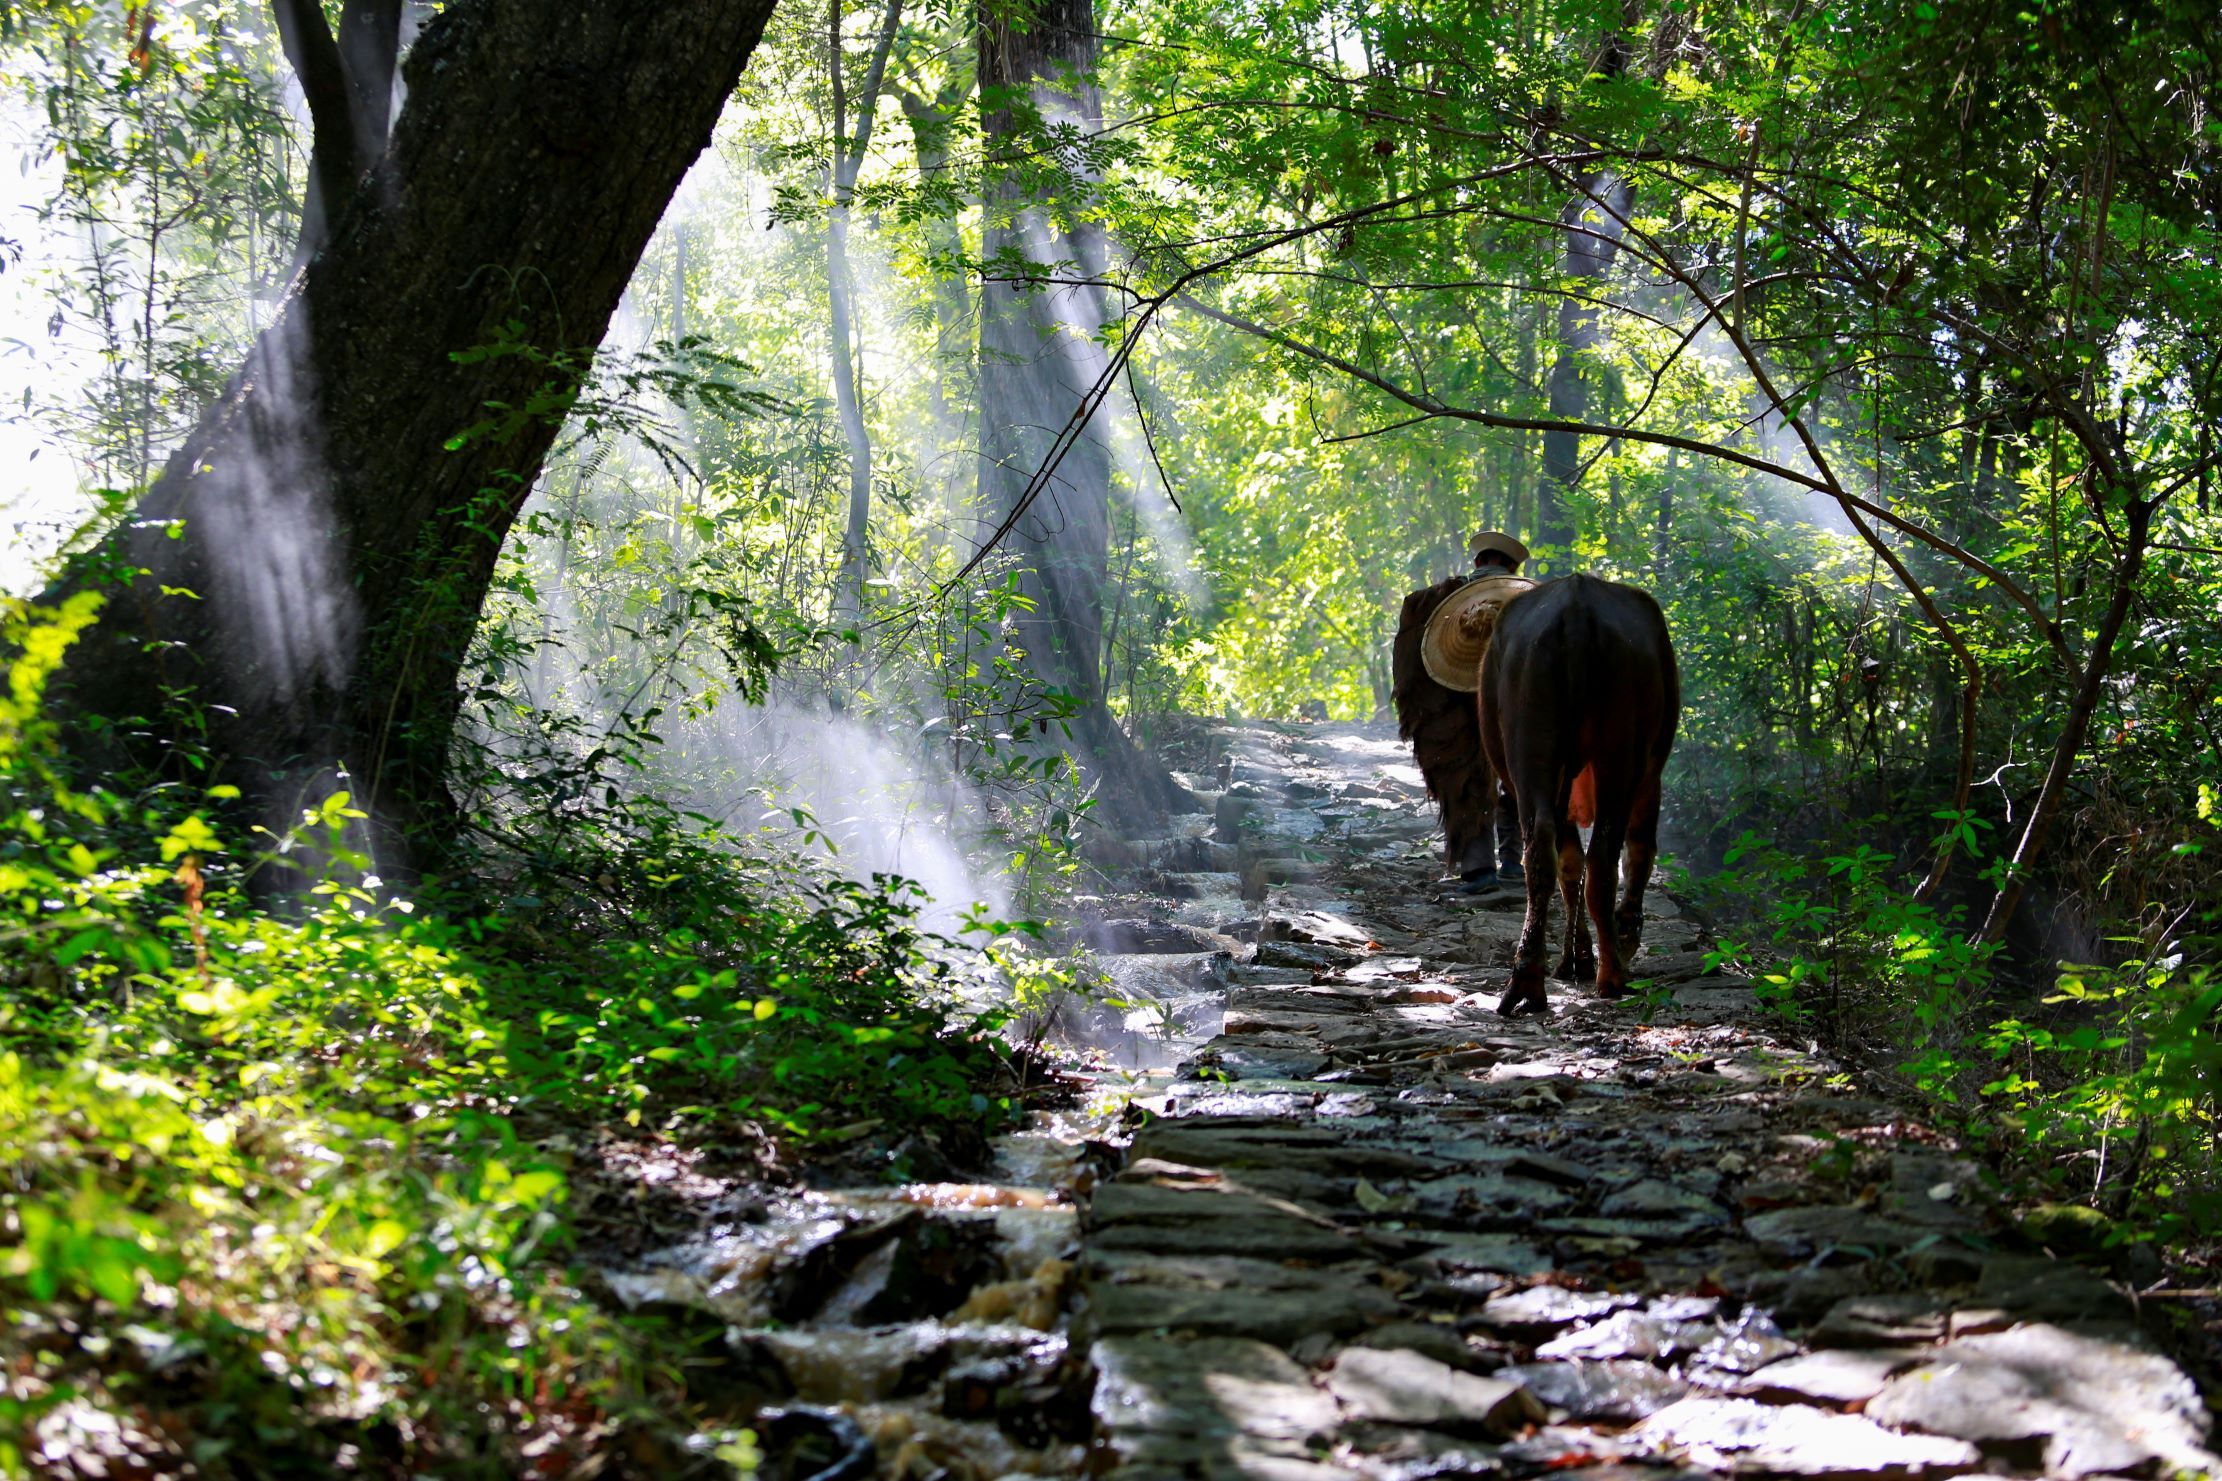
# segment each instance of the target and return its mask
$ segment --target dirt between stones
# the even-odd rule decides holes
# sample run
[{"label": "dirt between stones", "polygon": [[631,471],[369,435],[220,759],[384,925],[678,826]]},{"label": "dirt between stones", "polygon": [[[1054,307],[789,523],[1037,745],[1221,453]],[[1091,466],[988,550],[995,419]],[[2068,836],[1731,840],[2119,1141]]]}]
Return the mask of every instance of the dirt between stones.
[{"label": "dirt between stones", "polygon": [[1170,1035],[1173,1079],[1128,1106],[1123,1165],[1084,1199],[1072,1339],[1096,1370],[1092,1471],[1121,1477],[1404,1478],[1568,1472],[1589,1477],[1685,1473],[1865,1477],[2215,1473],[2204,1402],[2184,1374],[2137,1335],[2126,1298],[2102,1273],[2021,1248],[1975,1170],[1896,1107],[1845,1091],[1839,1066],[1776,1035],[1744,980],[1706,968],[1700,931],[1656,890],[1635,975],[1650,982],[1650,1017],[1554,981],[1548,1019],[1504,1021],[1491,1012],[1523,904],[1515,891],[1447,895],[1435,884],[1430,817],[1408,758],[1385,727],[1218,726],[1239,808],[1206,791],[1204,826],[1235,847],[1246,900],[1193,884],[1161,905],[1167,922],[1220,931],[1256,920],[1257,947],[1231,956],[1218,1031]]}]

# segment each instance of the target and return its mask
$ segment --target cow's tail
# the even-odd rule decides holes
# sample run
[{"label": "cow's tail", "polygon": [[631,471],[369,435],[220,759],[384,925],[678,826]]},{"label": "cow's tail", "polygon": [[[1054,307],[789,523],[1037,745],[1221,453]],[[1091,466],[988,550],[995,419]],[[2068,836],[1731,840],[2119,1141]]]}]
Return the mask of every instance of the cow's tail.
[{"label": "cow's tail", "polygon": [[1596,819],[1595,780],[1593,767],[1585,766],[1574,781],[1570,793],[1568,809],[1570,819],[1576,827],[1593,827]]}]

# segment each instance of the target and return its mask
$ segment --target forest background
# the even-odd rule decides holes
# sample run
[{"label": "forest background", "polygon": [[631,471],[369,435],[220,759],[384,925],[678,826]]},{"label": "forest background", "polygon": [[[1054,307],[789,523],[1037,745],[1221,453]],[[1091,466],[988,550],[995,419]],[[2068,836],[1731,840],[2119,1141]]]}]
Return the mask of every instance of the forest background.
[{"label": "forest background", "polygon": [[[24,449],[9,615],[0,1149],[28,1172],[1,1194],[0,1290],[19,1330],[122,1323],[215,1355],[201,1434],[220,1453],[250,1421],[316,1457],[399,1415],[426,1465],[499,1458],[537,1425],[586,1446],[670,1382],[650,1345],[566,1280],[568,1134],[587,1125],[778,1160],[911,1123],[956,1146],[1019,1115],[1035,1075],[1012,1010],[1087,976],[1054,928],[1117,846],[1178,805],[1163,755],[1202,765],[1194,716],[1379,716],[1401,596],[1458,568],[1477,525],[1523,533],[1543,574],[1594,570],[1657,594],[1681,650],[1689,706],[1669,782],[1669,850],[1779,1009],[1927,1095],[2044,1196],[2100,1211],[2095,1239],[2179,1241],[2214,1221],[2222,761],[2222,513],[2214,509],[2222,42],[2199,4],[1228,5],[1217,0],[670,8],[660,30],[592,5],[545,37],[504,34],[479,5],[180,3],[0,6],[22,208],[0,226],[12,318],[8,446]],[[533,190],[602,254],[566,278],[495,241]],[[116,1366],[48,1343],[0,1414],[25,1429]],[[465,267],[366,303],[385,229]],[[345,406],[330,337],[353,322],[387,377]],[[631,153],[664,175],[587,199],[580,164]],[[543,57],[541,101],[486,83],[503,44]],[[454,299],[468,331],[407,340],[430,298]],[[293,484],[330,486],[333,511],[287,504]],[[338,1386],[328,1416],[304,1421],[294,1397]],[[657,106],[596,112],[621,81]],[[313,443],[341,469],[272,463]]]}]

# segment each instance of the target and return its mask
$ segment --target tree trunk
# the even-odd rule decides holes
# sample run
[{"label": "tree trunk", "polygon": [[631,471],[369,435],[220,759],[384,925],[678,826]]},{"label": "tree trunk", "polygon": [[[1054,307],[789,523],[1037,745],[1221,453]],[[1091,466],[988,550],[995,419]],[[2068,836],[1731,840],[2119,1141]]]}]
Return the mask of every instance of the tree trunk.
[{"label": "tree trunk", "polygon": [[533,485],[567,406],[674,188],[702,148],[771,11],[771,0],[578,0],[557,8],[456,0],[423,30],[405,65],[409,96],[390,143],[336,213],[327,245],[304,267],[272,327],[133,512],[71,579],[78,584],[132,572],[96,635],[72,655],[64,695],[80,715],[113,718],[159,710],[152,747],[190,729],[198,709],[221,772],[283,822],[302,788],[320,784],[336,762],[385,825],[432,824],[449,810],[445,771],[459,701],[456,682],[504,536]]},{"label": "tree trunk", "polygon": [[[1072,696],[1079,708],[1073,726],[1082,761],[1100,780],[1104,810],[1134,824],[1181,804],[1183,795],[1161,768],[1135,748],[1107,709],[1101,676],[1103,613],[1109,547],[1111,448],[1100,412],[1070,447],[1006,538],[1019,560],[1021,588],[1033,607],[1015,626],[1033,675]],[[1093,131],[1100,128],[1101,99],[1091,80],[1097,49],[1092,0],[1037,0],[1022,18],[1000,4],[981,6],[978,67],[989,168],[983,203],[983,256],[992,263],[1004,253],[1043,265],[1043,277],[1099,277],[1108,257],[1099,231],[1086,224],[1068,231],[1037,205],[1040,183],[1014,146],[1031,111]],[[1056,440],[1108,363],[1095,336],[1107,319],[1100,290],[1084,284],[1018,282],[993,267],[979,292],[980,505],[991,522],[1011,518]]]},{"label": "tree trunk", "polygon": [[1994,944],[2002,941],[2063,800],[2112,665],[2114,648],[2132,606],[2135,586],[2148,550],[2151,521],[2157,505],[2132,494],[2126,505],[2127,532],[2115,573],[2114,588],[2091,648],[2065,724],[2007,872],[1996,892],[1980,938]]},{"label": "tree trunk", "polygon": [[[1601,173],[1584,178],[1581,194],[1566,207],[1561,270],[1570,291],[1593,298],[1601,293],[1617,254],[1621,225],[1632,205],[1633,185],[1613,174]],[[1566,297],[1558,307],[1557,353],[1546,385],[1550,415],[1571,423],[1589,420],[1586,362],[1602,338],[1600,309],[1578,297]],[[1550,431],[1543,434],[1543,477],[1538,489],[1536,541],[1564,552],[1576,535],[1571,500],[1580,472],[1580,438],[1570,431]]]},{"label": "tree trunk", "polygon": [[[936,446],[960,446],[961,412],[954,408],[969,400],[970,386],[950,386],[952,375],[962,380],[970,367],[970,298],[966,278],[955,270],[934,271],[930,284],[935,320],[928,409]],[[971,96],[974,81],[968,72],[942,86],[931,99],[898,87],[897,97],[910,128],[919,181],[928,183],[950,168],[949,135]],[[962,234],[953,215],[937,215],[924,226],[934,254],[954,262],[963,255]],[[946,474],[935,474],[937,482],[946,481]]]},{"label": "tree trunk", "polygon": [[847,240],[850,212],[846,199],[838,195],[827,211],[827,256],[832,374],[837,414],[848,450],[849,482],[847,515],[842,544],[842,563],[836,612],[852,617],[862,614],[872,483],[872,451],[862,409]]},{"label": "tree trunk", "polygon": [[849,454],[849,496],[837,610],[860,617],[863,611],[872,484],[872,448],[865,425],[848,238],[855,186],[870,145],[879,94],[901,14],[902,0],[888,0],[863,89],[857,100],[854,136],[850,132],[842,50],[843,0],[828,0],[829,76],[833,109],[827,236],[827,265],[832,371],[837,413]]}]

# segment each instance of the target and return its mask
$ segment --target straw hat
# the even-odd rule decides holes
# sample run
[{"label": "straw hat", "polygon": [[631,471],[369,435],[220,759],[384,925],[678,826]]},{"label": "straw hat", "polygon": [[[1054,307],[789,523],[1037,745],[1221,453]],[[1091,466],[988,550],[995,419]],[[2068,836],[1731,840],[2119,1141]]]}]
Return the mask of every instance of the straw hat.
[{"label": "straw hat", "polygon": [[1439,683],[1455,691],[1469,693],[1477,691],[1480,666],[1504,604],[1537,583],[1511,574],[1491,574],[1470,581],[1446,598],[1431,616],[1422,634],[1421,655],[1426,672]]},{"label": "straw hat", "polygon": [[1530,556],[1528,548],[1514,537],[1501,531],[1483,530],[1476,533],[1469,544],[1469,554],[1477,558],[1485,552],[1495,551],[1510,558],[1516,565],[1524,563]]}]

